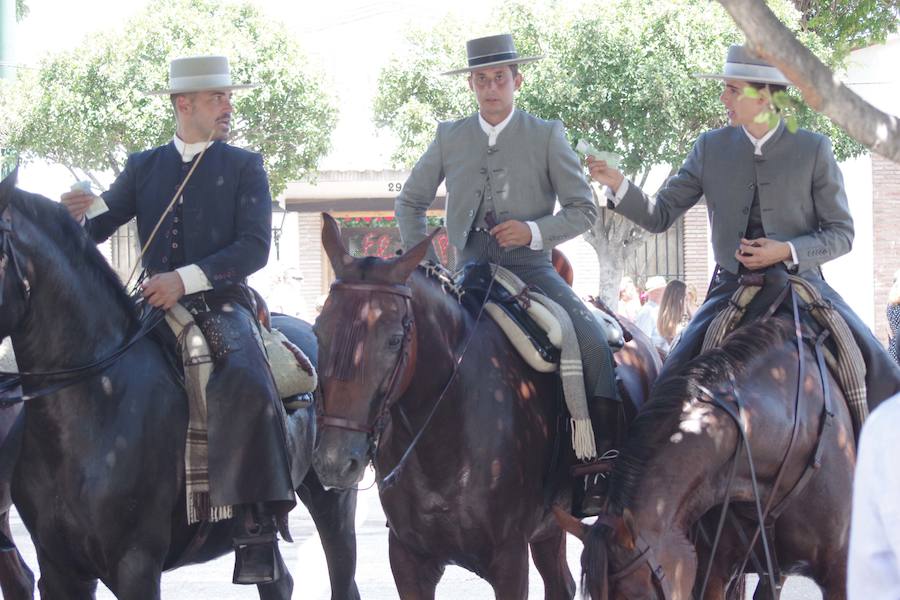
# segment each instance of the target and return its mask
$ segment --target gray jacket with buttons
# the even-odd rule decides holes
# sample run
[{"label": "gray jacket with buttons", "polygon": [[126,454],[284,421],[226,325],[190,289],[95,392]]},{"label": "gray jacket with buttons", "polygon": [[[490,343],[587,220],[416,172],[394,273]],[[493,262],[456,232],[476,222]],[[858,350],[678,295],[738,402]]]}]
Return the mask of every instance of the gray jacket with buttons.
[{"label": "gray jacket with buttons", "polygon": [[734,255],[747,228],[751,203],[758,187],[762,221],[767,238],[793,243],[798,259],[797,271],[803,273],[850,251],[854,235],[854,229],[842,178],[827,137],[803,129],[791,135],[782,123],[762,148],[762,155],[754,156],[754,146],[741,127],[728,127],[706,132],[699,137],[682,167],[652,199],[632,183],[615,210],[651,232],[663,232],[705,195],[707,206],[715,260],[723,268],[733,273],[738,273],[739,263]]},{"label": "gray jacket with buttons", "polygon": [[[441,181],[446,180],[447,198],[447,230],[450,241],[460,249],[464,248],[486,190],[490,190],[497,221],[534,221],[539,229],[545,250],[582,234],[593,225],[597,215],[597,209],[578,158],[565,139],[562,122],[542,120],[516,109],[513,117],[499,135],[496,144],[489,148],[487,135],[481,128],[477,114],[457,121],[440,123],[434,140],[415,166],[395,202],[395,210],[404,247],[408,249],[426,236],[426,211],[433,202]],[[554,214],[557,199],[562,209]]]}]

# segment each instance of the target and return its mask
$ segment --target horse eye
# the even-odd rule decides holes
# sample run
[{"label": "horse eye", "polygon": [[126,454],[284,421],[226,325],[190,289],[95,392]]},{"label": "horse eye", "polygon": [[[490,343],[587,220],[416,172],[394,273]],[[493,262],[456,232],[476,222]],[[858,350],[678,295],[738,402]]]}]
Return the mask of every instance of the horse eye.
[{"label": "horse eye", "polygon": [[394,349],[398,348],[402,344],[403,335],[395,334],[390,337],[388,342],[389,348]]}]

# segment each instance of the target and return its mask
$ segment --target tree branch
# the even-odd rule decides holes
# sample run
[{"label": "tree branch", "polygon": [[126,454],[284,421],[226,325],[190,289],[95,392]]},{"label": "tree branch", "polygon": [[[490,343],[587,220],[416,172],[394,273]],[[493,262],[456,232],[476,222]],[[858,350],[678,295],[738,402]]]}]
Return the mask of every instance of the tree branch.
[{"label": "tree branch", "polygon": [[864,100],[838,80],[832,71],[795,38],[791,32],[776,17],[762,0],[718,0],[745,34],[750,48],[782,71],[788,79],[795,84],[810,107],[828,117],[855,139],[873,151],[895,162],[900,163],[900,120],[895,116],[882,112]]},{"label": "tree branch", "polygon": [[[112,151],[110,149],[107,153],[107,159],[110,166],[113,172],[116,177],[120,174],[121,170],[117,161]],[[94,179],[92,175],[88,175],[93,179]]]}]

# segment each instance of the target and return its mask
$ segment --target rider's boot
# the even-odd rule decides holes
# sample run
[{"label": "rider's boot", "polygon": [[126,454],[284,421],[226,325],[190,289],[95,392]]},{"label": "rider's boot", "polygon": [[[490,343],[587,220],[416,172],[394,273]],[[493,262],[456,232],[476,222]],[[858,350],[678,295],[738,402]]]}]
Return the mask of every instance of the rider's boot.
[{"label": "rider's boot", "polygon": [[277,525],[277,517],[270,503],[242,504],[235,508],[235,529],[233,543],[235,550],[235,565],[232,583],[239,584],[262,584],[271,583],[280,578],[283,572],[283,562],[278,548]]},{"label": "rider's boot", "polygon": [[609,477],[614,459],[618,456],[618,444],[623,426],[622,404],[619,399],[600,397],[594,397],[589,400],[589,408],[598,456],[594,461],[579,466],[580,470],[588,472],[576,479],[577,485],[573,506],[575,515],[581,517],[595,516],[602,512],[606,502],[609,482]]}]

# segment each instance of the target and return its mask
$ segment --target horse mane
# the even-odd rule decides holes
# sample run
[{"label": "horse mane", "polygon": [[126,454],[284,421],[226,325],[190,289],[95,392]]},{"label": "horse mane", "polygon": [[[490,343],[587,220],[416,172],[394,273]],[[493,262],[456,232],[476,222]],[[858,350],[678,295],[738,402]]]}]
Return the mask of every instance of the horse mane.
[{"label": "horse mane", "polygon": [[[348,326],[340,328],[334,343],[335,352],[331,353],[332,359],[326,364],[321,365],[322,376],[334,377],[344,381],[353,379],[355,373],[363,371],[365,367],[355,350],[365,335],[367,328],[366,323],[353,318]],[[412,287],[420,287],[415,285],[421,279],[431,287],[438,287],[443,296],[458,303],[461,293],[452,280],[448,271],[441,266],[430,262],[425,262],[416,267],[406,283]],[[384,260],[374,256],[367,256],[362,258],[354,265],[352,281],[386,283],[379,267],[385,264]],[[355,315],[359,313],[365,300],[359,297],[352,307],[347,307],[344,314]]]},{"label": "horse mane", "polygon": [[[78,257],[84,260],[73,261],[89,279],[83,282],[87,289],[105,289],[110,291],[114,300],[123,310],[128,317],[131,325],[137,325],[138,319],[133,300],[128,296],[120,279],[82,227],[69,214],[63,205],[40,195],[17,189],[10,195],[9,203],[17,212],[23,215],[53,243],[49,247],[55,247],[60,255],[60,261],[64,257]],[[67,282],[51,282],[60,289]]]},{"label": "horse mane", "polygon": [[586,528],[586,535],[583,541],[584,549],[581,560],[582,564],[581,587],[583,598],[589,598],[592,590],[602,586],[608,586],[609,543],[612,532],[609,526],[599,523]]},{"label": "horse mane", "polygon": [[617,514],[633,506],[644,473],[650,460],[666,445],[679,426],[686,402],[694,403],[697,397],[703,395],[703,389],[716,390],[738,376],[756,359],[772,347],[780,346],[794,335],[793,323],[785,319],[776,317],[755,321],[738,329],[727,338],[722,346],[705,352],[689,362],[681,371],[667,376],[654,385],[647,403],[643,406],[630,426],[627,438],[614,467],[609,488],[609,499],[611,511]]}]

